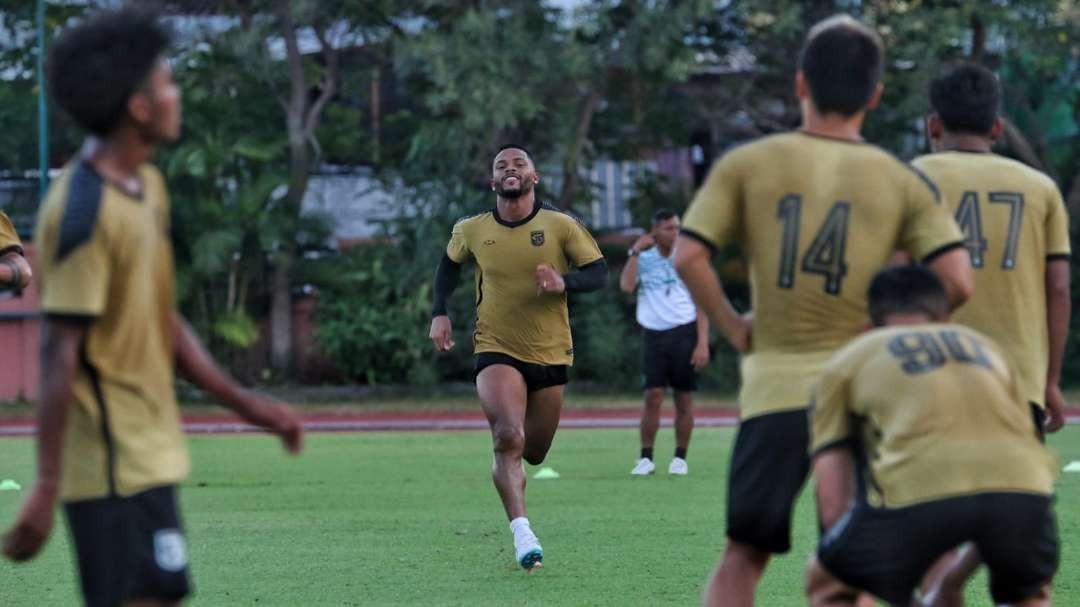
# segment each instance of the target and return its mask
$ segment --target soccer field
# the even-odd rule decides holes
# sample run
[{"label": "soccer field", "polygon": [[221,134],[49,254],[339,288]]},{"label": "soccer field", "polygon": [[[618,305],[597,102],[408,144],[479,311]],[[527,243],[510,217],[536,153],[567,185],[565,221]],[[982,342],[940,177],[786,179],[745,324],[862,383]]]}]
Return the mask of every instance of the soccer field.
[{"label": "soccer field", "polygon": [[[192,437],[193,473],[181,492],[188,533],[196,593],[193,605],[383,605],[406,604],[502,605],[694,605],[723,545],[724,479],[733,431],[729,429],[698,430],[690,450],[690,477],[634,479],[628,475],[637,451],[636,430],[563,430],[557,437],[548,462],[562,478],[529,481],[529,515],[545,550],[546,568],[527,576],[514,563],[508,527],[487,473],[491,455],[486,432],[333,434],[311,435],[302,458],[285,458],[276,441],[264,436]],[[65,526],[58,516],[58,531],[42,556],[27,566],[0,562],[0,606],[75,605],[76,584]],[[805,491],[797,511],[795,550],[774,562],[760,587],[759,606],[802,605],[802,570],[816,537],[810,493]],[[1054,593],[1058,605],[1080,605],[1080,474],[1063,474],[1058,485],[1058,514],[1064,552]],[[0,478],[12,478],[27,486],[32,480],[32,442],[26,439],[0,439]],[[1050,439],[1063,462],[1080,459],[1080,427],[1072,427]],[[0,524],[7,527],[24,492],[0,492]],[[665,428],[657,446],[659,468],[665,472],[673,438]],[[969,588],[970,605],[989,605],[982,576]]]}]

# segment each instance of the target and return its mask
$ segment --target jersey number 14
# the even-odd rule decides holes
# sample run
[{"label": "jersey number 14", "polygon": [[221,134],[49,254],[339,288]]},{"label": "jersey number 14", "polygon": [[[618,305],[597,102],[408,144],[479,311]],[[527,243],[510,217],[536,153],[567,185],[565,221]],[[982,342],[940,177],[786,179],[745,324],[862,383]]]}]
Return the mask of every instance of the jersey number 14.
[{"label": "jersey number 14", "polygon": [[[824,291],[831,295],[839,295],[847,269],[845,254],[851,206],[849,202],[835,202],[802,258],[800,268],[801,272],[825,276]],[[802,197],[797,194],[788,194],[778,202],[778,217],[783,224],[778,286],[784,289],[794,289],[797,251],[801,221]]]}]

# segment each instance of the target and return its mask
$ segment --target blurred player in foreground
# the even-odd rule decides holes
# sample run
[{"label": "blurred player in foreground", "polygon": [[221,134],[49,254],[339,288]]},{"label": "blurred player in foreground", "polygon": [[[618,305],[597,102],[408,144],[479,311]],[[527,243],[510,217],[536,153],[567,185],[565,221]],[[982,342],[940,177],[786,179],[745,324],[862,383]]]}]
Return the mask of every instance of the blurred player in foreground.
[{"label": "blurred player in foreground", "polygon": [[38,478],[2,547],[6,557],[19,561],[30,559],[41,549],[51,531],[56,501],[63,502],[75,550],[86,605],[176,605],[190,592],[186,541],[178,510],[176,485],[188,475],[189,461],[175,396],[174,369],[250,422],[277,434],[291,453],[300,452],[302,425],[285,406],[243,389],[218,369],[175,306],[172,252],[169,237],[169,202],[162,174],[149,163],[156,147],[178,139],[181,121],[180,93],[164,54],[169,36],[151,15],[129,11],[100,13],[60,34],[48,58],[48,87],[57,104],[91,134],[84,147],[53,183],[39,212],[35,243],[39,258],[44,327],[37,442]]},{"label": "blurred player in foreground", "polygon": [[[866,112],[878,104],[885,51],[877,33],[849,16],[835,16],[812,27],[800,55],[795,84],[804,122],[798,131],[771,136],[730,151],[719,160],[688,209],[676,248],[676,267],[698,304],[744,356],[741,365],[740,424],[732,454],[727,507],[727,543],[722,560],[706,588],[706,605],[749,606],[771,555],[790,550],[792,510],[809,471],[806,407],[820,369],[834,353],[866,328],[866,286],[895,250],[905,251],[941,275],[953,306],[964,302],[973,288],[972,271],[959,229],[939,200],[936,189],[920,172],[862,139],[860,129]],[[710,254],[721,246],[739,243],[749,262],[754,317],[738,314],[729,302],[710,263]]]},{"label": "blurred player in foreground", "polygon": [[867,591],[893,605],[912,605],[914,591],[928,568],[945,552],[964,542],[973,542],[989,567],[991,594],[996,605],[1049,605],[1049,583],[1057,567],[1059,547],[1052,505],[1056,460],[1033,433],[1022,379],[988,338],[965,326],[949,323],[949,300],[939,280],[924,267],[911,266],[886,270],[873,279],[869,294],[871,319],[878,329],[865,334],[840,351],[825,367],[811,407],[811,444],[818,510],[823,531],[817,558],[808,569],[807,590],[812,606],[853,605],[854,592],[840,584]]},{"label": "blurred player in foreground", "polygon": [[7,215],[0,211],[0,288],[18,291],[28,286],[32,277],[32,270],[23,255],[22,244],[13,225]]},{"label": "blurred player in foreground", "polygon": [[[992,146],[1004,128],[999,113],[1001,93],[997,78],[989,69],[975,64],[957,64],[932,82],[930,89],[931,112],[927,119],[927,130],[934,152],[912,162],[935,181],[965,236],[979,289],[953,317],[954,322],[975,328],[1001,346],[1018,374],[1018,382],[1039,434],[1058,431],[1064,424],[1065,401],[1059,386],[1071,311],[1069,220],[1063,199],[1055,183],[1047,176],[1019,162],[991,153]],[[927,592],[930,598],[956,605],[962,604],[962,584],[978,565],[978,553],[969,550],[947,573],[933,576],[946,584],[939,590]]]}]

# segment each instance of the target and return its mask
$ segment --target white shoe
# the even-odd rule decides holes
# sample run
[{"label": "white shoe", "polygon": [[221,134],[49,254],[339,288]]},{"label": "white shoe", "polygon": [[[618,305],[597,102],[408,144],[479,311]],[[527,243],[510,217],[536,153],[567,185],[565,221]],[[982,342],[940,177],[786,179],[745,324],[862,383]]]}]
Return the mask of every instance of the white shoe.
[{"label": "white shoe", "polygon": [[668,470],[669,474],[674,475],[688,475],[688,465],[685,459],[676,457],[671,460]]},{"label": "white shoe", "polygon": [[655,471],[656,467],[652,460],[645,458],[640,458],[636,463],[635,467],[631,470],[631,475],[636,476],[645,476],[653,474]]},{"label": "white shoe", "polygon": [[543,552],[536,535],[527,527],[515,533],[514,542],[516,559],[520,566],[528,572],[543,567]]}]

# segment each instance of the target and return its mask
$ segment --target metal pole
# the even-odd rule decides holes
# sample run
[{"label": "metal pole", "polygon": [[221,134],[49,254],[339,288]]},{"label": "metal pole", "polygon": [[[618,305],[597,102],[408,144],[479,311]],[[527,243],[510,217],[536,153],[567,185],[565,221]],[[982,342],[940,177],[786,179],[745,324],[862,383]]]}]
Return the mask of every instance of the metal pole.
[{"label": "metal pole", "polygon": [[44,61],[45,57],[45,0],[37,0],[37,10],[36,15],[38,48],[37,63],[38,81],[39,173],[39,187],[41,196],[44,197],[48,187],[49,158],[48,119],[45,86]]}]

